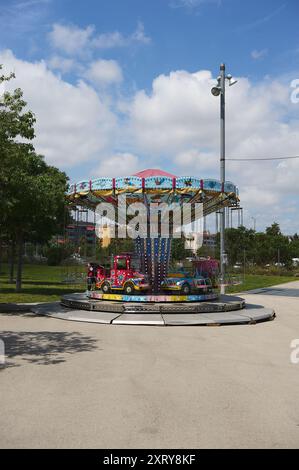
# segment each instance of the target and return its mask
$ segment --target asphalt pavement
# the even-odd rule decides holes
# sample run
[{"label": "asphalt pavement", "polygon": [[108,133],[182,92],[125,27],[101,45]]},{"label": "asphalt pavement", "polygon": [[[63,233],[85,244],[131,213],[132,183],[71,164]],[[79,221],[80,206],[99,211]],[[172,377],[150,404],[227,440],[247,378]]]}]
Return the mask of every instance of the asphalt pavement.
[{"label": "asphalt pavement", "polygon": [[299,281],[244,295],[248,302],[275,309],[277,318],[273,321],[251,325],[208,327],[193,326],[175,327],[107,325],[72,322],[23,313],[15,314],[0,314],[0,339],[5,340],[6,364],[0,371],[0,448],[257,448],[282,448],[299,447],[299,361],[299,353],[290,347],[293,340],[299,337]]}]

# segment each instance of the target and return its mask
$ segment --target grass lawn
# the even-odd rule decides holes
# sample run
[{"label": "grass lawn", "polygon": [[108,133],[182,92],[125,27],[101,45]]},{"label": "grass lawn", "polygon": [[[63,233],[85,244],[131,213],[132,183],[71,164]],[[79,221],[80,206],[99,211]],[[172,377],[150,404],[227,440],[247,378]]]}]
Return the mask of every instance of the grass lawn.
[{"label": "grass lawn", "polygon": [[[0,303],[37,302],[42,302],[55,301],[60,299],[61,295],[74,292],[84,291],[86,287],[85,280],[85,266],[80,266],[69,268],[58,266],[58,267],[34,265],[25,265],[23,275],[23,288],[22,293],[15,293],[15,285],[8,283],[8,267],[2,264],[0,279]],[[296,278],[289,276],[278,276],[256,275],[249,274],[245,278],[245,282],[240,285],[232,286],[226,290],[230,293],[235,293],[247,290],[270,286],[282,283],[296,280]],[[69,278],[71,273],[74,273],[75,282],[65,281]],[[80,271],[83,277],[80,280]]]},{"label": "grass lawn", "polygon": [[[0,279],[0,303],[37,302],[43,302],[59,300],[61,295],[85,290],[86,286],[84,279],[80,279],[80,271],[85,277],[86,268],[79,266],[68,268],[59,266],[24,265],[23,278],[22,293],[15,293],[15,284],[8,284],[8,267],[2,264]],[[68,279],[71,273],[75,274],[74,278],[76,282],[70,282]]]},{"label": "grass lawn", "polygon": [[242,282],[242,284],[229,287],[227,290],[228,293],[235,293],[260,288],[267,287],[283,283],[298,280],[293,276],[283,276],[263,275],[259,275],[249,274],[245,276],[245,282]]}]

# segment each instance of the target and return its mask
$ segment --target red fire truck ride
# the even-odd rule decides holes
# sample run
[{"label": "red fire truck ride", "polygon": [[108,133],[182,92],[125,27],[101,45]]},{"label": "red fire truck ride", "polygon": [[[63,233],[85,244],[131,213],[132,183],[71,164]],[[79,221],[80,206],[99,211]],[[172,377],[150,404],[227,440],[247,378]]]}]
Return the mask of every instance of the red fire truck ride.
[{"label": "red fire truck ride", "polygon": [[150,286],[147,276],[143,274],[137,269],[134,266],[134,260],[132,255],[128,253],[118,255],[114,256],[112,269],[107,271],[103,266],[98,265],[94,268],[96,273],[95,280],[95,287],[102,290],[103,293],[118,292],[124,292],[127,296],[138,292],[143,292],[149,290]]}]

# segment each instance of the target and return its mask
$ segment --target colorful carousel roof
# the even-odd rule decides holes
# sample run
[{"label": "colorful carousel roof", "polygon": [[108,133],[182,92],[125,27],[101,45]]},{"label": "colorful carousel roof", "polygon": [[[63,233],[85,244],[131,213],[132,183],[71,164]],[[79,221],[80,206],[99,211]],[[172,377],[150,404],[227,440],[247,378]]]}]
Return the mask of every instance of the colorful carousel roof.
[{"label": "colorful carousel roof", "polygon": [[133,175],[135,176],[143,178],[151,177],[155,176],[156,177],[164,177],[177,178],[175,177],[177,176],[159,169],[148,169],[144,170]]},{"label": "colorful carousel roof", "polygon": [[94,208],[99,202],[108,202],[116,205],[120,197],[125,195],[127,204],[138,202],[142,202],[147,204],[154,203],[203,203],[204,213],[206,215],[226,206],[234,206],[238,205],[239,199],[237,186],[232,183],[227,181],[223,186],[219,180],[213,179],[202,179],[198,177],[190,176],[184,176],[178,177],[169,173],[156,169],[149,169],[131,176],[111,178],[112,177],[103,177],[91,180],[84,180],[70,186],[67,194],[67,198],[70,203],[91,208]]}]

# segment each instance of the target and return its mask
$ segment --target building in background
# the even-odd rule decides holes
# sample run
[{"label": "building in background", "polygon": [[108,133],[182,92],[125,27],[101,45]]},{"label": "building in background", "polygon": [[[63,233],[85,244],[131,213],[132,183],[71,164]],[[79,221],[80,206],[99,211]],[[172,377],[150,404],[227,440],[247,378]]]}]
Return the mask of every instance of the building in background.
[{"label": "building in background", "polygon": [[80,221],[75,223],[70,224],[66,227],[66,231],[65,235],[67,241],[75,245],[79,245],[83,238],[88,245],[95,245],[95,224],[90,222]]},{"label": "building in background", "polygon": [[[197,232],[191,232],[184,238],[186,238],[185,243],[185,248],[189,250],[195,255],[197,254],[197,250],[201,247],[201,243],[202,235]],[[217,236],[216,234],[212,234],[208,231],[204,231],[203,233],[203,237],[202,246],[208,248],[213,252],[217,251],[216,250],[217,240]]]},{"label": "building in background", "polygon": [[107,224],[102,227],[102,238],[101,236],[102,242],[102,246],[103,248],[107,248],[110,244],[111,243],[112,235],[114,232],[114,228],[113,228],[109,225]]}]

